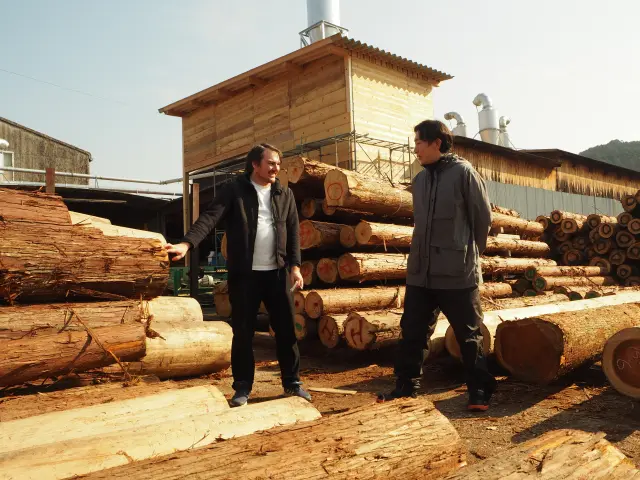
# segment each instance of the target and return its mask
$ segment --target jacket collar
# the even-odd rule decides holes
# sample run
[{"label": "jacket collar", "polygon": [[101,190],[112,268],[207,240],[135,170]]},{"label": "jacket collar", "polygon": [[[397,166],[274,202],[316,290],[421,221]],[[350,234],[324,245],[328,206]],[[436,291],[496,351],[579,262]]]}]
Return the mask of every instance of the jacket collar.
[{"label": "jacket collar", "polygon": [[[249,173],[246,172],[238,176],[238,181],[246,185],[253,187]],[[272,194],[281,194],[283,191],[280,181],[277,177],[275,183],[271,185],[271,190]]]},{"label": "jacket collar", "polygon": [[423,168],[429,172],[434,171],[438,173],[448,168],[461,159],[456,154],[448,153],[443,155],[442,155],[436,164],[431,164],[436,166],[434,169],[429,168],[431,165],[423,165]]}]

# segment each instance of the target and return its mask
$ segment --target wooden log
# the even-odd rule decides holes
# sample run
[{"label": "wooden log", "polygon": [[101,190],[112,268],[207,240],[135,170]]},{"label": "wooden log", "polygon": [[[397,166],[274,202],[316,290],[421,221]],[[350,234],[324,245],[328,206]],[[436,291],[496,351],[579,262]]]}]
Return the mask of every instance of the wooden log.
[{"label": "wooden log", "polygon": [[618,215],[617,219],[620,226],[620,227],[625,228],[627,227],[629,222],[634,218],[632,214],[628,212],[622,212],[622,213]]},{"label": "wooden log", "polygon": [[124,301],[57,304],[41,304],[0,307],[0,339],[5,340],[25,338],[68,331],[85,332],[85,325],[92,329],[123,324],[147,324],[151,321],[170,321],[201,322],[203,318],[201,307],[195,299],[182,297],[158,297],[149,301],[130,300]]},{"label": "wooden log", "polygon": [[597,478],[615,480],[637,479],[640,474],[632,462],[617,448],[605,439],[605,434],[573,430],[551,430],[538,437],[516,445],[496,455],[461,469],[456,473],[446,477],[446,480],[480,480],[529,479],[535,478],[552,480]]},{"label": "wooden log", "polygon": [[336,348],[345,342],[344,337],[344,325],[349,314],[332,314],[330,315],[325,315],[321,316],[318,322],[318,335],[321,342],[324,346],[331,349]]},{"label": "wooden log", "polygon": [[340,246],[340,230],[345,225],[305,220],[300,223],[300,246],[301,250],[313,248],[331,248]]},{"label": "wooden log", "polygon": [[141,230],[114,225],[100,221],[93,221],[89,218],[85,218],[84,221],[73,224],[82,227],[88,227],[98,229],[106,236],[119,237],[142,238],[156,239],[162,243],[163,245],[167,243],[163,235],[159,233],[146,230]]},{"label": "wooden log", "polygon": [[629,232],[633,235],[640,235],[640,218],[634,218],[628,223],[627,227]]},{"label": "wooden log", "polygon": [[371,178],[363,174],[340,169],[333,169],[327,173],[324,181],[325,197],[329,206],[336,206],[393,217],[413,217],[413,212],[412,194],[408,191],[394,187],[388,183]]},{"label": "wooden log", "polygon": [[613,242],[611,239],[607,239],[601,238],[595,242],[593,246],[596,253],[600,255],[604,255],[608,254],[613,247]]},{"label": "wooden log", "polygon": [[524,296],[524,292],[528,290],[533,288],[532,282],[524,278],[518,278],[512,286],[512,289],[518,293]]},{"label": "wooden log", "polygon": [[626,254],[628,259],[631,260],[640,260],[640,242],[636,242],[628,248]]},{"label": "wooden log", "polygon": [[543,242],[523,240],[514,240],[497,237],[488,237],[487,244],[484,254],[489,254],[507,251],[512,254],[510,255],[528,257],[545,257],[550,253],[550,249],[549,245]]},{"label": "wooden log", "polygon": [[572,235],[563,231],[560,229],[556,229],[553,233],[553,238],[559,242],[564,242],[571,239]]},{"label": "wooden log", "polygon": [[597,254],[594,249],[593,246],[590,245],[585,248],[585,255],[586,259],[590,260],[596,256],[597,256]]},{"label": "wooden log", "polygon": [[589,263],[589,266],[595,266],[600,267],[611,272],[611,266],[610,262],[606,259],[596,256],[591,259]]},{"label": "wooden log", "polygon": [[300,271],[303,278],[304,286],[310,286],[315,284],[317,280],[317,274],[316,269],[318,261],[310,261],[308,260],[301,263]]},{"label": "wooden log", "polygon": [[286,190],[289,186],[289,178],[288,173],[286,169],[281,169],[278,174],[277,177],[282,188]]},{"label": "wooden log", "polygon": [[574,249],[572,249],[564,253],[563,258],[563,263],[568,266],[574,266],[579,265],[583,262],[584,257],[583,253]]},{"label": "wooden log", "polygon": [[324,197],[324,178],[329,171],[335,168],[325,162],[314,161],[302,156],[297,156],[284,159],[282,163],[288,174],[288,179],[297,191],[305,191],[305,195],[320,198]]},{"label": "wooden log", "polygon": [[539,383],[547,383],[588,362],[592,361],[600,355],[608,338],[615,333],[625,328],[640,325],[640,292],[627,293],[560,304],[533,307],[511,315],[500,312],[503,321],[497,328],[495,346],[498,361],[518,379]]},{"label": "wooden log", "polygon": [[303,218],[307,219],[311,219],[319,215],[317,213],[322,213],[322,207],[323,199],[306,198],[302,200],[300,208],[300,214]]},{"label": "wooden log", "polygon": [[[5,422],[0,432],[0,452],[6,453],[53,443],[135,429],[212,412],[228,410],[229,406],[222,392],[214,385],[206,385],[172,390],[146,396],[53,412]],[[51,437],[50,432],[55,432],[55,438]]]},{"label": "wooden log", "polygon": [[545,277],[554,277],[561,276],[570,277],[579,276],[583,277],[604,276],[609,275],[610,272],[606,269],[601,267],[581,266],[533,266],[525,269],[525,278],[532,281],[538,276]]},{"label": "wooden log", "polygon": [[483,274],[495,275],[504,273],[515,274],[523,274],[528,267],[535,266],[555,266],[557,265],[555,261],[547,259],[511,258],[486,257],[481,257],[481,266]]},{"label": "wooden log", "polygon": [[307,292],[296,290],[293,294],[294,306],[294,310],[296,314],[303,314],[304,312],[305,303],[305,299]]},{"label": "wooden log", "polygon": [[627,230],[622,230],[617,233],[615,237],[615,241],[618,247],[625,249],[629,248],[632,245],[638,241],[638,237],[634,235]]},{"label": "wooden log", "polygon": [[622,394],[636,399],[640,399],[640,365],[638,352],[640,352],[640,329],[638,326],[623,329],[612,335],[607,341],[604,347],[602,358],[602,368],[609,382],[616,390]]},{"label": "wooden log", "polygon": [[572,240],[568,240],[564,242],[563,242],[558,246],[556,250],[557,250],[558,254],[564,255],[564,254],[573,249],[573,244]]},{"label": "wooden log", "polygon": [[503,233],[522,234],[533,236],[541,236],[544,232],[544,228],[540,223],[514,217],[493,212],[491,226],[493,228],[503,228]]},{"label": "wooden log", "polygon": [[586,220],[580,220],[573,218],[566,218],[561,221],[560,226],[561,230],[566,233],[570,234],[574,234],[582,230],[587,225]]},{"label": "wooden log", "polygon": [[[257,431],[265,430],[281,425],[290,425],[302,421],[311,421],[320,418],[320,413],[312,404],[298,397],[292,397],[251,404],[241,409],[229,409],[148,426],[104,435],[98,435],[54,443],[14,452],[0,454],[0,461],[3,465],[2,478],[29,478],[45,480],[61,479],[81,475],[164,455],[173,454],[178,451],[202,447],[227,439],[249,435]],[[104,473],[112,476],[112,469]]]},{"label": "wooden log", "polygon": [[572,239],[572,245],[573,249],[579,250],[583,250],[587,248],[589,241],[587,237],[582,236],[578,236]]},{"label": "wooden log", "polygon": [[338,271],[340,278],[344,280],[364,282],[365,281],[380,280],[401,279],[406,278],[406,255],[402,254],[355,253],[348,253],[339,257],[338,262]]},{"label": "wooden log", "polygon": [[326,218],[326,221],[350,225],[356,225],[361,221],[365,220],[366,221],[382,223],[393,223],[398,224],[413,225],[413,217],[391,217],[383,215],[376,215],[371,213],[333,206],[329,206],[325,198],[322,205],[322,211]]},{"label": "wooden log", "polygon": [[626,279],[624,283],[625,287],[635,287],[640,286],[640,277],[636,276],[631,276]]},{"label": "wooden log", "polygon": [[294,324],[296,339],[299,341],[317,339],[318,337],[318,324],[316,320],[308,318],[301,314],[295,314],[294,320]]},{"label": "wooden log", "polygon": [[551,222],[558,225],[561,224],[562,220],[567,219],[573,219],[583,221],[583,222],[587,220],[587,216],[571,212],[562,211],[558,210],[554,210],[550,215]]},{"label": "wooden log", "polygon": [[548,277],[538,276],[533,280],[533,285],[536,290],[541,291],[553,290],[553,288],[560,286],[600,286],[615,285],[616,283],[614,278],[609,276],[574,277],[564,276],[556,276]]},{"label": "wooden log", "polygon": [[337,259],[328,258],[324,258],[319,260],[316,268],[318,278],[323,282],[327,284],[335,284],[338,278],[338,274]]},{"label": "wooden log", "polygon": [[67,212],[69,213],[72,225],[82,224],[87,222],[92,223],[100,223],[111,224],[111,220],[107,218],[71,211]]},{"label": "wooden log", "polygon": [[502,207],[497,205],[491,204],[491,208],[492,212],[499,213],[505,215],[516,217],[516,218],[520,218],[520,214],[515,210],[504,207]]},{"label": "wooden log", "polygon": [[588,234],[588,238],[589,240],[592,244],[596,242],[601,238],[598,233],[598,228],[591,230]]},{"label": "wooden log", "polygon": [[614,238],[615,234],[619,231],[619,226],[616,224],[606,223],[602,223],[597,227],[598,237],[602,239],[609,239]]},{"label": "wooden log", "polygon": [[348,346],[357,350],[369,350],[375,348],[379,348],[389,342],[395,342],[399,338],[400,332],[400,322],[403,312],[399,310],[384,310],[386,311],[354,312],[349,313],[344,324],[344,336]]},{"label": "wooden log", "polygon": [[496,299],[502,297],[507,297],[513,295],[513,290],[510,284],[505,283],[491,282],[487,282],[480,285],[479,290],[482,297],[488,298],[492,298]]},{"label": "wooden log", "polygon": [[624,195],[621,200],[621,204],[625,212],[631,213],[635,217],[640,216],[640,206],[637,199],[636,199],[635,195]]},{"label": "wooden log", "polygon": [[340,244],[345,248],[349,249],[355,247],[357,243],[355,228],[351,226],[344,225],[341,229],[339,234],[340,240]]},{"label": "wooden log", "polygon": [[0,224],[0,264],[4,266],[0,271],[0,296],[6,303],[30,303],[45,301],[65,301],[78,298],[150,298],[163,294],[168,280],[168,256],[161,243],[157,240],[143,238],[107,237],[95,228],[64,225],[33,223],[18,221],[5,221]]},{"label": "wooden log", "polygon": [[407,248],[410,246],[414,227],[401,225],[375,223],[373,222],[361,221],[355,228],[355,234],[356,240],[359,245],[371,245],[389,247],[394,247]]},{"label": "wooden log", "polygon": [[617,276],[622,280],[625,280],[632,276],[640,276],[640,269],[634,265],[624,264],[618,266],[616,272]]},{"label": "wooden log", "polygon": [[45,193],[1,188],[0,193],[2,200],[0,203],[0,218],[4,221],[15,221],[33,223],[37,223],[67,226],[71,225],[71,218],[68,209],[60,196]]},{"label": "wooden log", "polygon": [[208,321],[206,322],[152,322],[146,342],[146,352],[139,362],[128,364],[129,373],[143,375],[154,375],[162,379],[204,375],[225,370],[230,366],[231,352],[232,328],[228,323],[219,321]]},{"label": "wooden log", "polygon": [[595,229],[602,223],[612,223],[614,224],[618,222],[617,218],[600,214],[590,214],[587,218],[587,223],[590,229]]},{"label": "wooden log", "polygon": [[609,257],[609,261],[612,266],[613,269],[614,265],[616,267],[622,265],[626,260],[626,251],[624,250],[619,249],[615,249],[610,252]]},{"label": "wooden log", "polygon": [[329,315],[347,313],[351,310],[381,310],[393,308],[401,308],[404,304],[405,286],[388,287],[350,288],[315,290],[308,293],[305,300],[305,312],[310,318],[317,319],[324,315]]},{"label": "wooden log", "polygon": [[85,332],[67,332],[10,340],[0,340],[0,387],[17,385],[37,379],[45,378],[102,367],[117,363],[116,358],[121,361],[135,361],[145,356],[145,326],[141,324],[126,324],[92,329],[91,333]]},{"label": "wooden log", "polygon": [[128,479],[145,477],[161,480],[171,478],[196,478],[206,472],[206,478],[225,479],[236,478],[241,471],[243,478],[255,480],[270,476],[294,480],[309,479],[397,478],[434,480],[443,478],[465,463],[465,448],[457,433],[446,418],[427,400],[422,398],[415,400],[404,400],[366,405],[330,415],[310,424],[288,427],[219,443],[213,448],[175,454],[158,462],[135,463],[98,474],[93,478]]},{"label": "wooden log", "polygon": [[539,215],[536,219],[535,221],[541,224],[543,227],[545,231],[549,229],[550,228],[552,224],[550,218],[550,217],[543,215]]}]

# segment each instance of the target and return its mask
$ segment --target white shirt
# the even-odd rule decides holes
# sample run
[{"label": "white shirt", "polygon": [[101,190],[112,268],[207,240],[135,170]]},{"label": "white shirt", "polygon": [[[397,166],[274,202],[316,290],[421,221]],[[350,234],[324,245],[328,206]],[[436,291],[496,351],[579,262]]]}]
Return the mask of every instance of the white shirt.
[{"label": "white shirt", "polygon": [[277,270],[276,249],[276,236],[275,229],[271,207],[271,184],[263,186],[251,181],[257,193],[258,201],[258,217],[256,235],[254,247],[252,269],[260,271]]}]

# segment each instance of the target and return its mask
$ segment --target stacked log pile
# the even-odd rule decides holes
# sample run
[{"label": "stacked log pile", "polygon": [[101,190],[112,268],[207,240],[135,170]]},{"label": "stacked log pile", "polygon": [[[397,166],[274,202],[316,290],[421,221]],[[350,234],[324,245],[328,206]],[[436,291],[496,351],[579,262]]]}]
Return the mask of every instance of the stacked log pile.
[{"label": "stacked log pile", "polygon": [[5,387],[118,364],[130,376],[129,362],[140,362],[144,372],[152,372],[162,377],[208,373],[229,367],[231,329],[224,323],[204,323],[201,309],[196,300],[161,296],[166,288],[168,277],[168,260],[162,236],[155,233],[114,226],[108,220],[69,212],[60,197],[46,194],[2,189],[0,193],[0,321],[0,386]]}]

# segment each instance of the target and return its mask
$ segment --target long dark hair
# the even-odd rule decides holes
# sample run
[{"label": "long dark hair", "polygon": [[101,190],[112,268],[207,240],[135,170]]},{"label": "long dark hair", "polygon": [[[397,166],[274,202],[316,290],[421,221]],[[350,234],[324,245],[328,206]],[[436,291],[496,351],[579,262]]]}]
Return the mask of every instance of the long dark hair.
[{"label": "long dark hair", "polygon": [[278,154],[281,159],[283,153],[275,147],[269,144],[265,143],[261,143],[253,147],[248,153],[246,159],[245,172],[250,175],[254,170],[254,163],[259,165],[262,160],[264,152],[268,150],[272,151]]}]

